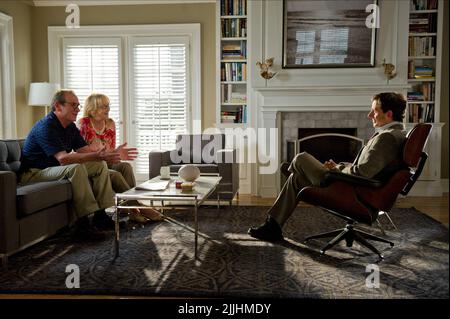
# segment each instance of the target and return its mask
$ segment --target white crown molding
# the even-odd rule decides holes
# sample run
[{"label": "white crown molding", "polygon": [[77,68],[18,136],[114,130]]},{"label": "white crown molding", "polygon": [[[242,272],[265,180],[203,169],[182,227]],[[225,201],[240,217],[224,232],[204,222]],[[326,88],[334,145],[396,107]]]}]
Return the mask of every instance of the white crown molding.
[{"label": "white crown molding", "polygon": [[33,0],[34,6],[38,7],[59,6],[66,6],[70,4],[75,4],[79,6],[102,6],[107,5],[111,6],[118,5],[136,5],[159,4],[179,4],[202,3],[215,3],[215,0],[70,0]]}]

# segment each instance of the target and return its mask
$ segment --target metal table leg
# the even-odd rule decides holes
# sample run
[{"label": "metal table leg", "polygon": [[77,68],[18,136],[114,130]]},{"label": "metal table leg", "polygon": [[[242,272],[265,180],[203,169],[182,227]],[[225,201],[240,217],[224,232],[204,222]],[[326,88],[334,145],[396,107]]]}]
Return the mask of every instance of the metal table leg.
[{"label": "metal table leg", "polygon": [[194,214],[195,232],[195,253],[194,255],[196,260],[198,257],[197,247],[198,241],[198,202],[199,201],[195,200]]},{"label": "metal table leg", "polygon": [[119,218],[118,199],[116,195],[115,200],[115,227],[114,246],[114,259],[116,259],[119,255]]},{"label": "metal table leg", "polygon": [[218,190],[217,192],[217,208],[219,211],[220,207],[220,196]]}]

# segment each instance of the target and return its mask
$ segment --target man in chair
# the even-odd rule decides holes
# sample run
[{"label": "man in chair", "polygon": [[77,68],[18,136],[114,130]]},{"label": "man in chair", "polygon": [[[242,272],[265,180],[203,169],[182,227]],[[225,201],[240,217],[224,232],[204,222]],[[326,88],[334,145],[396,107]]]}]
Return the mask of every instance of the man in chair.
[{"label": "man in chair", "polygon": [[336,163],[331,159],[323,164],[306,152],[298,154],[291,163],[288,169],[290,175],[273,205],[269,210],[265,223],[256,228],[252,227],[248,231],[251,237],[268,241],[276,241],[283,240],[282,227],[298,205],[297,195],[301,189],[307,186],[320,186],[327,171],[332,170],[378,180],[385,180],[401,167],[403,146],[406,139],[406,134],[402,123],[406,106],[406,101],[403,95],[396,93],[389,92],[375,95],[372,99],[372,105],[368,117],[372,122],[376,132],[360,151],[353,163]]}]

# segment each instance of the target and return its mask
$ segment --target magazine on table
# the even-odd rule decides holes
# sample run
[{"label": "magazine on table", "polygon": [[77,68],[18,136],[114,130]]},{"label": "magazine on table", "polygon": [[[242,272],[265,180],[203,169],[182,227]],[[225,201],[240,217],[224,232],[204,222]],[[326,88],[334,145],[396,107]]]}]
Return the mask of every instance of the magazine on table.
[{"label": "magazine on table", "polygon": [[167,187],[170,181],[168,180],[164,180],[162,181],[147,181],[141,184],[137,185],[135,189],[138,190],[147,190],[152,191],[161,190],[165,190]]}]

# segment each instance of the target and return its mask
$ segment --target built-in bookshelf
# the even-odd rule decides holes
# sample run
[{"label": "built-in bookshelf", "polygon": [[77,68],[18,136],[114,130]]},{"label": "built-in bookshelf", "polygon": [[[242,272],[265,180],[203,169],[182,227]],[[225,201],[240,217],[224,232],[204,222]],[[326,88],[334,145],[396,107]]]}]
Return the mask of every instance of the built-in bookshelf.
[{"label": "built-in bookshelf", "polygon": [[408,63],[407,73],[409,87],[407,97],[408,102],[405,123],[408,130],[412,128],[415,124],[424,122],[431,123],[433,127],[426,146],[425,150],[429,156],[420,178],[415,187],[418,192],[414,193],[421,196],[426,195],[434,196],[442,194],[441,179],[441,144],[443,123],[441,123],[440,113],[441,67],[443,19],[444,0],[410,0],[409,5]]},{"label": "built-in bookshelf", "polygon": [[439,122],[439,94],[437,94],[440,90],[440,60],[441,40],[442,36],[438,32],[438,24],[440,5],[440,0],[410,0],[410,4],[408,48],[408,81],[411,87],[407,93],[408,103],[406,121],[409,123],[416,123],[425,122],[432,123]]},{"label": "built-in bookshelf", "polygon": [[218,115],[217,124],[223,124],[240,125],[248,123],[247,98],[248,60],[247,47],[248,49],[247,32],[247,0],[217,0],[218,24],[218,81],[220,84],[218,87]]}]

